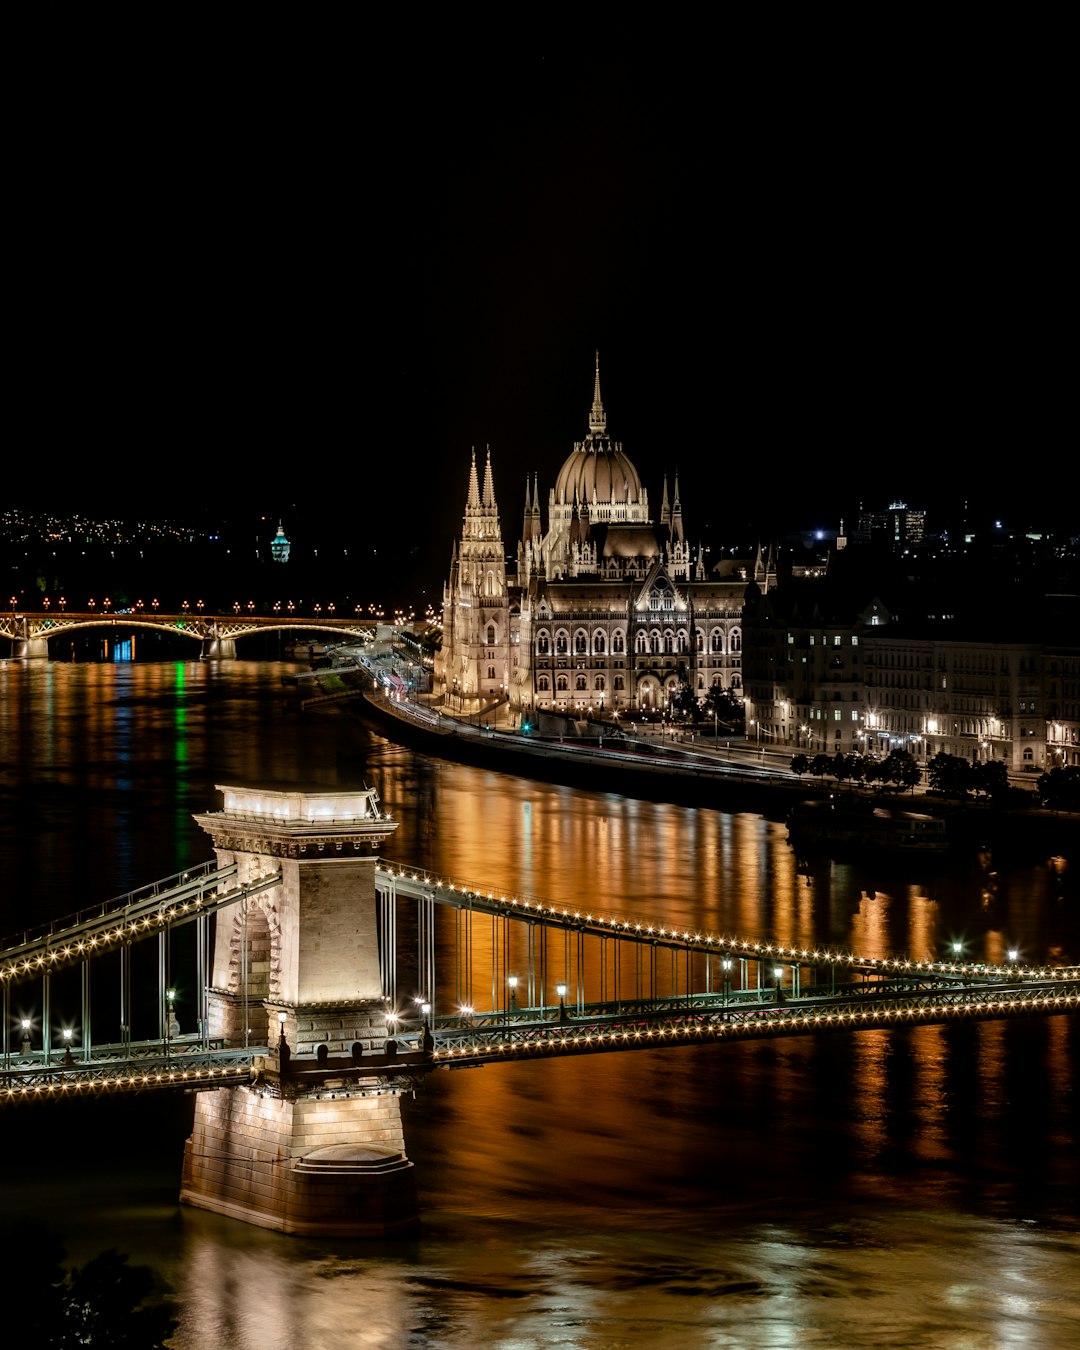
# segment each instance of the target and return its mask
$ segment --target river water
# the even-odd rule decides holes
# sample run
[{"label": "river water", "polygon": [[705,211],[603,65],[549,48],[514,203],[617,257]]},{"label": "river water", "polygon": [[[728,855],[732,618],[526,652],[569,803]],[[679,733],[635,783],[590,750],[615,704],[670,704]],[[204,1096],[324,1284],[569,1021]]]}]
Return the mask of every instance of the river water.
[{"label": "river water", "polygon": [[[387,1246],[286,1237],[177,1205],[182,1148],[191,1120],[190,1099],[161,1096],[0,1108],[0,1145],[6,1164],[0,1209],[11,1292],[34,1253],[11,1234],[26,1219],[49,1225],[76,1265],[110,1246],[151,1267],[176,1304],[176,1350],[335,1350],[352,1347],[650,1348],[931,1347],[953,1350],[1080,1347],[1080,1092],[1080,1024],[1075,1016],[614,1054],[435,1074],[402,1108],[423,1211],[417,1239]],[[758,816],[678,807],[583,791],[421,758],[367,732],[344,704],[300,716],[285,709],[280,664],[255,662],[28,663],[0,662],[0,931],[71,912],[213,856],[193,813],[220,806],[216,784],[270,783],[375,788],[401,824],[387,855],[459,880],[667,924],[921,956],[938,955],[956,938],[970,955],[994,960],[1015,944],[1031,961],[1080,956],[1080,889],[1075,862],[980,852],[922,874],[825,862],[800,872],[781,825]],[[34,985],[13,993],[12,1012],[33,1011]]]}]

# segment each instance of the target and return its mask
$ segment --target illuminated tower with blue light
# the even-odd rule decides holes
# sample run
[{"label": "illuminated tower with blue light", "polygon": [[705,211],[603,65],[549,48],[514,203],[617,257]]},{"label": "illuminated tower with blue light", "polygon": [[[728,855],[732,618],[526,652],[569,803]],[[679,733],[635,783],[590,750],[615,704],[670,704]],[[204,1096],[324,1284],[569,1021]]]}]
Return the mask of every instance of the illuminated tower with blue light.
[{"label": "illuminated tower with blue light", "polygon": [[279,521],[276,533],[271,543],[271,550],[273,561],[283,563],[288,561],[291,545],[284,532],[282,523]]}]

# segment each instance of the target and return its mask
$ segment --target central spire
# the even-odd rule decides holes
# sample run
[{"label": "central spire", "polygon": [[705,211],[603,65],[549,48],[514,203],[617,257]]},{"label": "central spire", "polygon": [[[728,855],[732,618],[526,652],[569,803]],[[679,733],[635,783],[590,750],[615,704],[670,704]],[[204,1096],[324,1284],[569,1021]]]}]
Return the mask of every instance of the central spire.
[{"label": "central spire", "polygon": [[606,416],[601,399],[599,369],[599,355],[597,350],[595,356],[594,396],[589,421],[590,433],[594,436],[606,436]]}]

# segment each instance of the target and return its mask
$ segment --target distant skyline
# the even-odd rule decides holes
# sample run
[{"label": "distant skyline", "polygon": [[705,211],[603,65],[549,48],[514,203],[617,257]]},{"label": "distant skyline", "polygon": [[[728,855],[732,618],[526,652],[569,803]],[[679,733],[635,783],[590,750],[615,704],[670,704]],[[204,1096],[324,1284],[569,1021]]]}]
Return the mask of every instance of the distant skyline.
[{"label": "distant skyline", "polygon": [[899,72],[790,81],[783,66],[732,79],[730,63],[612,33],[592,48],[549,29],[503,60],[419,53],[404,85],[393,69],[288,100],[273,81],[216,73],[192,104],[164,72],[159,86],[126,68],[111,82],[61,63],[44,76],[39,144],[15,169],[17,254],[26,263],[12,318],[19,340],[3,498],[181,514],[191,506],[342,519],[363,538],[423,530],[446,568],[464,504],[470,452],[491,453],[506,542],[515,543],[527,478],[546,490],[586,424],[596,349],[610,428],[640,472],[658,512],[663,475],[678,476],[691,535],[835,528],[863,501],[1007,512],[1014,524],[1060,523],[1073,508],[1061,475],[1075,437],[1057,315],[1072,248],[1058,157],[1063,135],[1040,94],[944,69],[926,71],[916,100]]}]

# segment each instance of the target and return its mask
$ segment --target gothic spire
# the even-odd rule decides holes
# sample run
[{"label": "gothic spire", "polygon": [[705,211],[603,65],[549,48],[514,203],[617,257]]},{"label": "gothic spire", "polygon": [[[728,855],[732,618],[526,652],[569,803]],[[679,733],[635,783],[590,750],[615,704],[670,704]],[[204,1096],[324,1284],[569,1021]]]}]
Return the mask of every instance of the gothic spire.
[{"label": "gothic spire", "polygon": [[472,454],[467,505],[468,509],[478,509],[480,505],[480,499],[476,460],[475,447],[472,447]]},{"label": "gothic spire", "polygon": [[601,399],[599,369],[599,354],[597,349],[595,356],[594,396],[589,421],[589,429],[592,436],[606,436],[606,416]]},{"label": "gothic spire", "polygon": [[488,509],[495,509],[496,506],[492,478],[490,445],[487,449],[482,505]]}]

